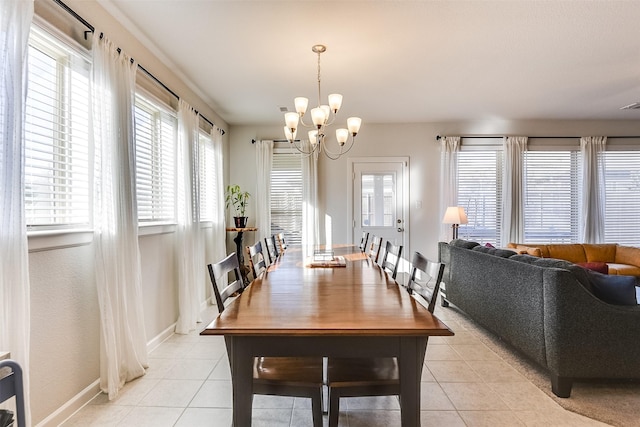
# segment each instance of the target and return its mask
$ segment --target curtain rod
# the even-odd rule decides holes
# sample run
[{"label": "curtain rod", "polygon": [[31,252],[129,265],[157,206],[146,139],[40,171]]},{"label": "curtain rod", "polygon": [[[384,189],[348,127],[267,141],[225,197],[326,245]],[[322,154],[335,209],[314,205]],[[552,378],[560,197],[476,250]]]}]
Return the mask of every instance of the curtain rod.
[{"label": "curtain rod", "polygon": [[[285,139],[274,139],[270,141],[277,142],[290,142],[289,140]],[[253,144],[254,144],[258,141],[256,139],[252,139],[251,142]],[[301,140],[300,139],[296,139],[295,142],[301,142]]]},{"label": "curtain rod", "polygon": [[[500,136],[494,135],[463,135],[459,138],[472,139],[495,139],[502,138],[507,135]],[[580,136],[530,136],[527,138],[546,139],[580,139]],[[640,139],[640,136],[605,136],[609,139],[631,138]],[[440,134],[435,137],[437,141],[443,138]]]},{"label": "curtain rod", "polygon": [[[60,0],[52,0],[57,4],[74,18],[90,30],[84,32],[86,40],[88,33],[95,33],[95,27],[79,15],[67,5]],[[177,99],[181,99],[178,95],[138,62],[138,68],[151,78],[164,89]],[[196,110],[194,111],[205,121],[213,127],[217,127],[215,124],[202,114]],[[225,135],[226,131],[224,129],[218,128],[221,135]],[[102,38],[103,34],[101,32],[100,37]],[[120,48],[117,49],[120,53]]]}]

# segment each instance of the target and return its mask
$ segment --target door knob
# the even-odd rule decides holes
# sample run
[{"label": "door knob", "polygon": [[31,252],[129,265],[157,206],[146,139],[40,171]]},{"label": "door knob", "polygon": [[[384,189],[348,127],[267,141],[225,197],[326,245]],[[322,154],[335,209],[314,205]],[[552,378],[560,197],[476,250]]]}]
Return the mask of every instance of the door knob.
[{"label": "door knob", "polygon": [[399,232],[403,232],[404,230],[404,228],[400,227],[398,227],[397,230]]}]

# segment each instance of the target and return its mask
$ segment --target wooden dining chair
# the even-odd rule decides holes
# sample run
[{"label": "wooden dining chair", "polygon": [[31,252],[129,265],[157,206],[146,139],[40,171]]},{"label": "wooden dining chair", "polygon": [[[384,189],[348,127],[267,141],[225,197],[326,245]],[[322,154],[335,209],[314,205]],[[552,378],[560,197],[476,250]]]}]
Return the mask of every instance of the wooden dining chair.
[{"label": "wooden dining chair", "polygon": [[369,234],[367,231],[363,232],[359,246],[359,249],[363,252],[365,252],[367,250],[367,246]]},{"label": "wooden dining chair", "polygon": [[270,265],[276,262],[279,256],[279,252],[277,246],[275,235],[270,235],[272,236],[265,237],[264,242],[265,240],[265,247],[269,262]]},{"label": "wooden dining chair", "polygon": [[267,266],[261,242],[257,241],[254,245],[248,246],[246,248],[246,252],[248,256],[250,267],[255,279],[259,277],[260,274],[267,270]]},{"label": "wooden dining chair", "polygon": [[385,251],[382,259],[381,266],[385,271],[389,272],[394,280],[396,279],[399,263],[400,263],[403,246],[394,244],[389,241],[386,241]]},{"label": "wooden dining chair", "polygon": [[[255,357],[253,367],[253,394],[301,397],[311,398],[312,402],[313,427],[322,427],[323,423],[322,415],[323,407],[322,403],[323,377],[323,360],[320,356],[316,358],[294,357]],[[236,254],[232,253],[220,262],[208,265],[209,272],[219,312],[221,315],[225,308],[225,303],[229,297],[243,290],[243,284],[240,274],[239,264]],[[236,278],[222,290],[219,289],[223,278],[227,278],[232,272]]]},{"label": "wooden dining chair", "polygon": [[276,240],[278,245],[280,255],[284,255],[285,252],[287,247],[285,239],[284,233],[278,233],[274,236],[276,236]]},{"label": "wooden dining chair", "polygon": [[[337,427],[339,418],[339,402],[341,397],[383,396],[400,394],[399,372],[397,359],[392,357],[384,358],[330,358],[328,360],[328,369],[327,376],[329,392],[329,427]],[[416,251],[413,258],[407,289],[417,301],[432,313],[435,307],[444,265],[440,263],[430,261]]]},{"label": "wooden dining chair", "polygon": [[380,252],[382,245],[382,237],[376,236],[374,235],[371,239],[371,241],[369,249],[367,253],[369,257],[374,263],[378,263]]}]

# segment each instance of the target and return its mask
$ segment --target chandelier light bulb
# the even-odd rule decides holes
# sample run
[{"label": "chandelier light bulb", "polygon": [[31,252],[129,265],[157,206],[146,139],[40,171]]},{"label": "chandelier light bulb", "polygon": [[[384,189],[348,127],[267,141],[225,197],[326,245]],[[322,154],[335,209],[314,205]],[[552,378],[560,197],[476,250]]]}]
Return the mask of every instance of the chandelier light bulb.
[{"label": "chandelier light bulb", "polygon": [[293,143],[296,137],[297,131],[297,129],[292,132],[287,126],[284,126],[284,131],[286,139],[291,143]]},{"label": "chandelier light bulb", "polygon": [[320,107],[316,107],[311,110],[311,114],[312,120],[314,124],[318,129],[325,124],[327,118],[325,114],[325,110],[324,109]]},{"label": "chandelier light bulb", "polygon": [[342,128],[338,128],[340,129],[336,129],[336,138],[340,146],[344,146],[344,145],[348,139],[349,133],[348,129]]},{"label": "chandelier light bulb", "polygon": [[317,141],[318,131],[316,130],[312,130],[308,132],[308,134],[309,140],[312,145],[313,146],[315,146],[317,144],[318,140]]},{"label": "chandelier light bulb", "polygon": [[299,115],[301,117],[305,115],[308,105],[308,98],[302,97],[296,97],[294,100],[295,107],[296,111]]},{"label": "chandelier light bulb", "polygon": [[347,119],[347,126],[350,133],[355,137],[359,131],[361,124],[361,118],[355,117],[351,117]]},{"label": "chandelier light bulb", "polygon": [[331,111],[335,114],[338,112],[341,106],[343,97],[341,94],[330,94],[328,97],[329,104]]},{"label": "chandelier light bulb", "polygon": [[320,105],[320,107],[324,113],[324,120],[323,125],[328,123],[330,117],[331,111],[331,109],[329,105],[328,105],[322,104],[324,105]]},{"label": "chandelier light bulb", "polygon": [[289,112],[285,114],[285,122],[287,127],[290,131],[291,133],[295,132],[298,126],[299,118],[300,117],[298,113],[290,112]]}]

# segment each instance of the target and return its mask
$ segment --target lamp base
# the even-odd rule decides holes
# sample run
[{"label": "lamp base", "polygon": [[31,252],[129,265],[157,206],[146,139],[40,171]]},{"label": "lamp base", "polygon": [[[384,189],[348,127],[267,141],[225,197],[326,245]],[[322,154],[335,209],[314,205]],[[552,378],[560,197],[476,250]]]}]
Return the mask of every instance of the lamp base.
[{"label": "lamp base", "polygon": [[451,238],[455,239],[453,240],[458,239],[458,231],[459,225],[457,224],[452,224],[452,233],[453,237]]}]

